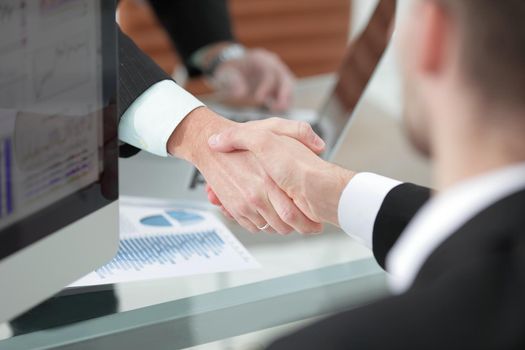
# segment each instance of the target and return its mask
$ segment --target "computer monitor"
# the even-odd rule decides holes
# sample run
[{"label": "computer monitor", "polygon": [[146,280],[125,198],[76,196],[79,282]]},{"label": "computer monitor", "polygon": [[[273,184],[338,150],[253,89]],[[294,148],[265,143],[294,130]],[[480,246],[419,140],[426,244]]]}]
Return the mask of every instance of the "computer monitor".
[{"label": "computer monitor", "polygon": [[114,0],[0,0],[0,321],[8,320],[25,311],[112,258],[118,249],[118,185],[117,172],[118,150],[116,103],[117,55]]}]

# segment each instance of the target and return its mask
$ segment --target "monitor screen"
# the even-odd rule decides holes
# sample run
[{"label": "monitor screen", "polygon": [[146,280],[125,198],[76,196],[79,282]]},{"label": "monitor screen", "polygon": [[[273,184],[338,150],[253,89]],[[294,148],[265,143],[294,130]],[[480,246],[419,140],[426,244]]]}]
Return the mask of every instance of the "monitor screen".
[{"label": "monitor screen", "polygon": [[117,122],[115,102],[116,94],[116,52],[115,11],[113,1],[97,0],[0,0],[0,260],[116,200],[118,195],[117,170]]}]

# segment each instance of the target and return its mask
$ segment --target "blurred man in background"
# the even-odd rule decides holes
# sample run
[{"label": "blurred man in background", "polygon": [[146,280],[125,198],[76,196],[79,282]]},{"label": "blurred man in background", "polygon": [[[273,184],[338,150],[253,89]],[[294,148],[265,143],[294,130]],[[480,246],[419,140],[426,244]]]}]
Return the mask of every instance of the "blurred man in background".
[{"label": "blurred man in background", "polygon": [[158,20],[169,36],[191,77],[203,74],[219,93],[226,96],[229,100],[248,101],[267,108],[273,111],[283,111],[290,107],[294,81],[293,75],[288,68],[277,55],[262,48],[248,49],[239,44],[234,37],[226,0],[198,0],[194,1],[182,0],[175,1],[147,0]]},{"label": "blurred man in background", "polygon": [[409,16],[400,34],[401,61],[405,80],[406,104],[405,126],[412,144],[433,162],[433,179],[435,191],[368,173],[356,173],[326,162],[292,138],[298,133],[283,131],[278,121],[258,121],[234,127],[209,139],[210,147],[217,151],[251,150],[271,177],[312,221],[333,223],[342,227],[344,231],[373,250],[378,263],[390,273],[391,286],[395,295],[363,307],[331,317],[276,342],[270,349],[525,349],[525,100],[523,96],[525,89],[525,3],[521,0],[413,0]]}]

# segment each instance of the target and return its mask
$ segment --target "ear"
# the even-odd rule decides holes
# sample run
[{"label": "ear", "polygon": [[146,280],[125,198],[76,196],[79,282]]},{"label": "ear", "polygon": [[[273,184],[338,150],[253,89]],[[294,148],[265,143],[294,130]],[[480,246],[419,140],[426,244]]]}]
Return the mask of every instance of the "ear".
[{"label": "ear", "polygon": [[416,26],[418,31],[414,38],[417,41],[414,43],[415,51],[416,67],[421,73],[434,75],[442,71],[445,65],[447,57],[451,57],[447,51],[450,48],[449,43],[450,35],[452,31],[450,26],[451,22],[447,11],[435,1],[430,0],[420,2],[418,10],[419,19]]}]

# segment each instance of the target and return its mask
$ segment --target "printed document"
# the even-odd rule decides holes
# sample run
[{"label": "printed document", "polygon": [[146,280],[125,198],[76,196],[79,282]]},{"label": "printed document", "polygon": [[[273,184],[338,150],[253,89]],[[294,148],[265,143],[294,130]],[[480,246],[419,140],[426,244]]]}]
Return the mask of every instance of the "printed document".
[{"label": "printed document", "polygon": [[112,261],[70,285],[70,287],[76,287],[118,283],[151,279],[163,278],[258,268],[261,266],[219,219],[211,212],[183,206],[173,206],[135,198],[120,198],[120,246],[117,254]]}]

